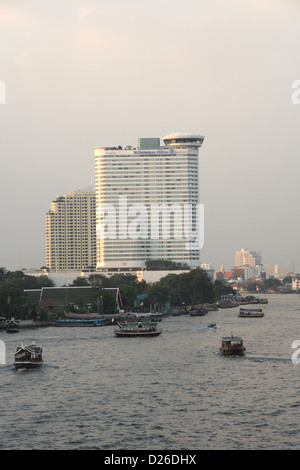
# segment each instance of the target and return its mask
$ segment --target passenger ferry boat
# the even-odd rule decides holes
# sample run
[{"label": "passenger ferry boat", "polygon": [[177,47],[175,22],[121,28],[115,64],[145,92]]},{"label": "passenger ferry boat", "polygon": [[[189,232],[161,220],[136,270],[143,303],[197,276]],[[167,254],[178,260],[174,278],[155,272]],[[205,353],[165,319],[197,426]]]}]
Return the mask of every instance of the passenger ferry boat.
[{"label": "passenger ferry boat", "polygon": [[137,321],[139,322],[128,322],[118,323],[119,329],[114,329],[114,334],[118,337],[132,337],[143,336],[141,337],[157,336],[161,334],[162,330],[157,328],[157,322],[148,321],[150,322]]},{"label": "passenger ferry boat", "polygon": [[243,345],[243,340],[241,337],[230,335],[232,336],[224,337],[222,339],[222,344],[220,348],[220,352],[224,355],[244,355],[244,354],[246,350],[244,346]]},{"label": "passenger ferry boat", "polygon": [[7,322],[6,331],[8,333],[16,333],[20,331],[20,324],[18,320],[11,319],[11,320]]},{"label": "passenger ferry boat", "polygon": [[264,316],[264,314],[261,308],[255,309],[240,308],[239,317],[255,317],[255,318]]},{"label": "passenger ferry boat", "polygon": [[39,366],[43,363],[42,354],[42,348],[38,346],[33,342],[32,344],[28,346],[21,344],[21,346],[18,346],[15,355],[14,367],[17,369],[24,368],[34,368]]}]

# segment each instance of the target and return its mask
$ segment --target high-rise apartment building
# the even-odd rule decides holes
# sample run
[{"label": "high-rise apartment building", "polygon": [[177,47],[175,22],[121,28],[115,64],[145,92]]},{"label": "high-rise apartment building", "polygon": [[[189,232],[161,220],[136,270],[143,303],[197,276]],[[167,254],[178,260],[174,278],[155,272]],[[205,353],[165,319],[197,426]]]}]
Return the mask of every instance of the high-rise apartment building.
[{"label": "high-rise apartment building", "polygon": [[261,254],[262,253],[253,251],[245,250],[243,247],[240,251],[236,251],[235,254],[235,265],[236,267],[247,266],[252,266],[261,265],[262,263],[262,259]]},{"label": "high-rise apartment building", "polygon": [[46,214],[46,266],[51,270],[59,271],[66,270],[84,270],[95,269],[96,263],[96,230],[95,207],[95,191],[78,191],[71,192],[67,195],[59,196],[52,202],[50,211]]},{"label": "high-rise apartment building", "polygon": [[205,138],[198,134],[182,133],[180,134],[171,134],[163,138],[164,145],[160,146],[160,138],[141,138],[137,148],[127,147],[103,147],[95,148],[95,178],[97,238],[97,269],[141,269],[147,260],[165,259],[185,263],[192,267],[200,266],[199,231],[199,186],[198,151]]}]

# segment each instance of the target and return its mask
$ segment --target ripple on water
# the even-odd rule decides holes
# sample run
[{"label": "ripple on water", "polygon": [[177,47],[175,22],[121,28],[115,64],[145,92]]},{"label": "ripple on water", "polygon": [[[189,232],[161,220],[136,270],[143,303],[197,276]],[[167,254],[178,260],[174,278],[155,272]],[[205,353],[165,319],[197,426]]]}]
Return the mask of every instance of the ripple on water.
[{"label": "ripple on water", "polygon": [[[5,336],[7,351],[7,364],[1,367],[0,448],[19,449],[246,449],[299,449],[300,433],[299,367],[291,363],[292,342],[299,338],[295,333],[295,323],[298,319],[298,299],[294,296],[269,296],[270,301],[265,310],[265,317],[250,322],[237,317],[237,309],[210,312],[206,317],[170,317],[161,321],[162,335],[148,341],[114,338],[112,326],[95,329],[83,328],[42,328],[34,331],[35,341],[43,346],[44,363],[41,368],[29,371],[16,371],[13,367],[13,354],[19,340],[32,339],[32,331],[24,331],[19,338]],[[223,357],[219,352],[221,337],[229,331],[243,336],[247,352],[243,357]],[[218,330],[208,331],[206,327],[208,322],[217,322]]]}]

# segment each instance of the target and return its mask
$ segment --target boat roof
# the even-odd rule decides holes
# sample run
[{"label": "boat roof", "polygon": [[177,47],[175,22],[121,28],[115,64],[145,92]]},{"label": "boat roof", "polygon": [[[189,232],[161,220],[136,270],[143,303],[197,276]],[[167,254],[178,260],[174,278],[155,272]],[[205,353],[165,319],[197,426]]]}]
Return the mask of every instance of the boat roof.
[{"label": "boat roof", "polygon": [[36,345],[37,344],[33,343],[30,345],[26,345],[22,344],[19,346],[18,346],[16,351],[15,354],[19,353],[22,350],[30,352],[34,352],[41,351],[41,347]]},{"label": "boat roof", "polygon": [[157,322],[147,321],[139,321],[135,322],[128,322],[118,323],[118,326],[121,328],[135,328],[141,325],[143,327],[153,327],[157,326]]},{"label": "boat roof", "polygon": [[226,337],[222,337],[222,341],[243,341],[243,339],[241,337],[237,336],[228,336]]},{"label": "boat roof", "polygon": [[[89,286],[43,287],[40,289],[25,289],[24,291],[27,297],[31,301],[36,301],[45,306],[63,306],[72,303],[76,303],[80,297],[84,303],[90,303],[94,298],[95,289],[89,285]],[[105,293],[109,295],[121,306],[122,304],[119,288],[104,288]]]}]

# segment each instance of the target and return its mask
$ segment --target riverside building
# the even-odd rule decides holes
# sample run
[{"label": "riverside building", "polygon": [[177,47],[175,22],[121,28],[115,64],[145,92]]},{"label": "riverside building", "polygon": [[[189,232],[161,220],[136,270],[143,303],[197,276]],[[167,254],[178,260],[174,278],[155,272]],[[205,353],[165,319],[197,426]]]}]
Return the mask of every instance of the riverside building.
[{"label": "riverside building", "polygon": [[160,145],[160,138],[139,138],[137,148],[128,147],[98,147],[94,149],[95,155],[96,234],[97,254],[97,270],[107,271],[120,270],[141,270],[147,260],[169,260],[186,264],[190,267],[200,267],[199,222],[199,184],[198,151],[205,138],[198,134],[182,133],[168,135],[163,138],[164,145]]},{"label": "riverside building", "polygon": [[96,232],[95,228],[96,224],[95,213],[95,192],[91,190],[85,191],[72,191],[67,195],[57,197],[51,204],[51,208],[46,215],[46,266],[53,271],[76,271],[91,270],[95,269],[96,263]]}]

